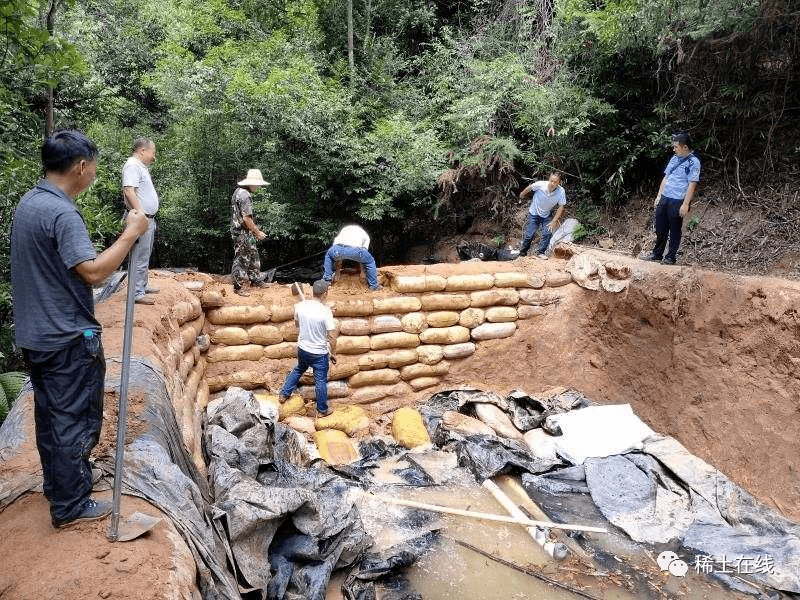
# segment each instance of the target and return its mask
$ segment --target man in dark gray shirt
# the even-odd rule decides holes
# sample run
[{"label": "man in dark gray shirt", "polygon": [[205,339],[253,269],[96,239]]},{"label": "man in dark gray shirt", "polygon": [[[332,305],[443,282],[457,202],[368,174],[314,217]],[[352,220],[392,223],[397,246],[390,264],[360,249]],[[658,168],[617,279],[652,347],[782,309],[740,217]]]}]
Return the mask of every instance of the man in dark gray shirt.
[{"label": "man in dark gray shirt", "polygon": [[126,220],[126,227],[118,240],[97,256],[82,217],[74,203],[75,197],[87,188],[95,178],[98,150],[94,142],[78,130],[62,130],[46,139],[41,148],[44,178],[21,199],[14,212],[11,235],[11,280],[16,345],[22,348],[34,390],[36,437],[43,470],[43,491],[50,503],[52,523],[56,527],[106,516],[111,510],[111,502],[91,498],[92,481],[89,454],[99,439],[102,421],[105,363],[100,337],[101,327],[94,315],[92,285],[103,281],[119,266],[139,236],[147,229],[148,219],[141,210],[131,210]]}]

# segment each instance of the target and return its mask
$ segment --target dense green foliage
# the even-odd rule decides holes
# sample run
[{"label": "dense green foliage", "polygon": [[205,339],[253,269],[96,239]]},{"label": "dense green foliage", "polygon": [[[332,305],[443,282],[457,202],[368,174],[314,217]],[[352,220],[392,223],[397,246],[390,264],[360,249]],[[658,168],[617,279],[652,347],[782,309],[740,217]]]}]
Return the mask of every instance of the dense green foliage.
[{"label": "dense green foliage", "polygon": [[[379,259],[395,260],[415,229],[440,225],[454,212],[488,213],[501,222],[515,206],[523,178],[542,177],[553,167],[564,170],[571,200],[586,215],[597,214],[596,206],[624,203],[631,189],[645,181],[656,185],[670,129],[693,130],[705,151],[722,154],[736,124],[749,123],[756,113],[769,118],[770,133],[787,117],[779,105],[797,107],[797,18],[779,1],[767,9],[755,0],[609,0],[465,0],[353,0],[354,72],[348,66],[346,0],[1,0],[0,23],[5,38],[0,53],[0,348],[8,358],[11,339],[8,240],[12,207],[39,175],[38,148],[45,129],[48,93],[52,88],[55,126],[79,126],[102,146],[96,183],[78,199],[95,243],[102,248],[118,233],[121,223],[120,169],[136,136],[154,138],[159,152],[151,171],[162,201],[154,263],[163,266],[193,265],[218,273],[230,269],[229,201],[236,182],[250,168],[259,168],[272,185],[256,193],[256,220],[270,236],[261,249],[265,267],[323,250],[344,220],[359,220],[373,232]],[[738,41],[759,42],[768,29],[776,56],[752,55],[744,66],[730,50]],[[737,158],[739,145],[724,151],[722,169]],[[758,107],[740,101],[746,95],[761,94]],[[43,17],[51,12],[52,35]]]}]

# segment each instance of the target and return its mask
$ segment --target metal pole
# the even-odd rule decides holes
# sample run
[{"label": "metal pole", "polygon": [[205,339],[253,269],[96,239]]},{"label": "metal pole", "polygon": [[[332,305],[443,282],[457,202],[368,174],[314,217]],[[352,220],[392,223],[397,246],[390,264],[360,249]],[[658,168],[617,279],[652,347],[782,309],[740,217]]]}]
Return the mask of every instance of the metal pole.
[{"label": "metal pole", "polygon": [[112,541],[117,541],[119,536],[119,524],[125,441],[128,393],[133,326],[134,298],[135,293],[132,272],[139,250],[139,243],[137,239],[129,253],[128,260],[128,281],[124,329],[121,376],[118,403],[117,429],[111,522],[107,538]]}]

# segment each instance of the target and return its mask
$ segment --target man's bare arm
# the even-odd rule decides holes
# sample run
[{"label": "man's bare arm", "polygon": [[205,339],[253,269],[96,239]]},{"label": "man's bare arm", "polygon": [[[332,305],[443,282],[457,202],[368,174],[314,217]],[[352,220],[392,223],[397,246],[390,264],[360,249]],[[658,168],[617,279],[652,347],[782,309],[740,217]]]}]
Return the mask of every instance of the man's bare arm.
[{"label": "man's bare arm", "polygon": [[148,219],[141,210],[133,210],[128,213],[125,228],[120,236],[113,244],[92,260],[88,260],[80,263],[73,268],[83,280],[92,285],[101,283],[120,265],[140,235],[146,231],[148,226]]}]

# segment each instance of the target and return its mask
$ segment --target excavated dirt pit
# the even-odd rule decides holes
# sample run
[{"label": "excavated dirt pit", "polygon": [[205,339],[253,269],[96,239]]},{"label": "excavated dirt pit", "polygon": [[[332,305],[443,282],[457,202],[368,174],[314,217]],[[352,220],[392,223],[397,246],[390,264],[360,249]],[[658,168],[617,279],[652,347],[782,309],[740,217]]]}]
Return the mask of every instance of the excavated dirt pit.
[{"label": "excavated dirt pit", "polygon": [[[435,385],[407,394],[401,403],[412,406],[439,390],[472,387],[504,394],[516,388],[533,394],[557,386],[573,388],[599,404],[631,403],[635,413],[654,430],[672,437],[788,519],[800,521],[800,488],[796,460],[800,446],[795,430],[800,404],[800,282],[772,278],[738,277],[688,268],[664,266],[595,252],[599,260],[613,261],[630,269],[629,286],[620,293],[587,290],[571,282],[549,290],[559,298],[537,317],[519,320],[513,337],[480,341],[471,357],[451,361],[449,370]],[[126,557],[117,557],[105,537],[106,525],[84,526],[70,534],[52,531],[42,497],[34,494],[12,503],[0,514],[0,547],[6,562],[0,580],[0,598],[191,598],[172,576],[175,561],[158,557],[151,544],[172,534],[163,522],[148,536],[124,546]],[[409,572],[410,580],[426,598],[568,598],[575,597],[494,562],[452,541],[459,538],[516,563],[539,565],[546,574],[559,572],[523,534],[509,526],[476,527],[455,517],[446,517],[442,552],[422,561]],[[226,301],[251,305],[294,301],[286,286],[274,285],[243,298],[233,295],[230,285],[199,275],[156,273],[152,281],[162,289],[154,306],[136,306],[134,355],[179,370],[169,353],[178,331],[168,311],[186,296],[185,282],[196,279],[223,294]],[[511,263],[470,263],[382,268],[382,272],[400,276],[499,273],[516,270],[542,275],[565,268],[565,260],[540,261],[528,257]],[[121,355],[125,293],[124,288],[98,307],[107,359]],[[668,597],[704,598],[735,597],[700,577],[670,581],[651,563],[652,581],[662,584],[659,593]],[[559,573],[601,598],[658,597],[610,580],[600,581],[566,563]],[[332,287],[329,301],[395,297],[389,288],[371,295],[356,281]],[[293,360],[274,360],[261,391],[276,391]],[[464,492],[463,507],[490,512],[498,510],[484,494]],[[392,410],[374,410],[369,434],[387,433]],[[455,505],[453,492],[419,492],[419,500]],[[0,462],[0,477],[20,467]],[[208,363],[216,376],[225,373],[227,366]],[[329,597],[339,597],[334,578]],[[347,399],[334,399],[333,406],[347,404]],[[35,447],[27,440],[27,451],[35,456]],[[610,550],[625,555],[622,547]]]}]

